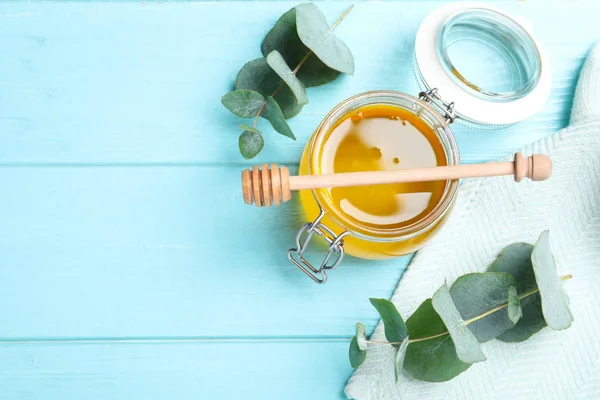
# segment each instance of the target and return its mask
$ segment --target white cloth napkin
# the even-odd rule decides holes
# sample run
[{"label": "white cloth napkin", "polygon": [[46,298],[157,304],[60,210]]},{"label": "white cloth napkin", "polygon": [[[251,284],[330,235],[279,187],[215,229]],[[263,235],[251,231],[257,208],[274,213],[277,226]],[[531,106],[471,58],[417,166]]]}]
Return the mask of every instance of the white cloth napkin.
[{"label": "white cloth napkin", "polygon": [[[391,298],[405,319],[447,279],[449,284],[462,274],[486,269],[506,245],[519,241],[534,243],[543,230],[548,228],[560,275],[572,274],[574,278],[564,283],[575,319],[569,330],[557,331],[546,328],[522,343],[504,343],[494,339],[481,345],[488,360],[476,364],[450,382],[438,383],[416,381],[403,374],[396,383],[394,377],[394,352],[391,346],[370,345],[366,361],[355,372],[344,389],[348,398],[359,400],[374,399],[520,399],[600,399],[600,44],[596,44],[588,56],[579,78],[569,126],[550,137],[521,149],[525,154],[538,153],[550,154],[555,170],[548,181],[515,183],[511,177],[467,180],[461,187],[455,210],[442,230],[425,248],[418,252]],[[371,339],[385,340],[383,326],[380,322]]]}]

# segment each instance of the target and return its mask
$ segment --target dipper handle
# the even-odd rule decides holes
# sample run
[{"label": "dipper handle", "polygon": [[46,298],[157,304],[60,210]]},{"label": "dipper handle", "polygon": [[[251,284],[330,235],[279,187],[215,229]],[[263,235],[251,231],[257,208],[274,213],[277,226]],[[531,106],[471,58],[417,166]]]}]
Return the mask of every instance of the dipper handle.
[{"label": "dipper handle", "polygon": [[245,203],[269,207],[272,203],[275,207],[291,199],[291,190],[298,190],[355,186],[363,186],[407,182],[449,180],[465,178],[513,175],[515,180],[519,182],[526,177],[534,181],[542,181],[550,177],[552,170],[552,162],[548,156],[541,154],[535,154],[529,157],[525,157],[520,153],[516,153],[513,162],[498,162],[411,169],[405,169],[386,171],[374,171],[339,173],[319,175],[306,175],[290,176],[287,168],[282,166],[263,164],[261,169],[256,165],[242,172],[242,190]]}]

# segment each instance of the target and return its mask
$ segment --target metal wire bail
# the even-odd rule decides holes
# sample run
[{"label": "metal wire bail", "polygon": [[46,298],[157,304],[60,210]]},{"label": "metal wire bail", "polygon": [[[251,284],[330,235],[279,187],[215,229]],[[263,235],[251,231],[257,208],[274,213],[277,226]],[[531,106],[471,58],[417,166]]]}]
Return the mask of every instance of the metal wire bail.
[{"label": "metal wire bail", "polygon": [[456,118],[455,107],[455,103],[453,102],[448,103],[442,99],[438,92],[437,88],[434,88],[427,91],[421,92],[419,94],[419,98],[427,103],[432,105],[438,109],[446,119],[446,122],[450,124],[454,122]]},{"label": "metal wire bail", "polygon": [[[323,209],[319,207],[320,211],[319,215],[313,222],[309,222],[303,225],[296,235],[296,248],[289,249],[288,256],[289,261],[296,266],[317,283],[324,283],[328,280],[326,271],[335,269],[341,262],[345,254],[343,244],[343,239],[349,232],[345,231],[337,235],[329,228],[320,222],[325,215]],[[304,258],[304,253],[312,239],[315,233],[324,239],[328,244],[328,251],[319,268],[314,267],[309,261]],[[306,234],[306,239],[302,240],[303,234]]]}]

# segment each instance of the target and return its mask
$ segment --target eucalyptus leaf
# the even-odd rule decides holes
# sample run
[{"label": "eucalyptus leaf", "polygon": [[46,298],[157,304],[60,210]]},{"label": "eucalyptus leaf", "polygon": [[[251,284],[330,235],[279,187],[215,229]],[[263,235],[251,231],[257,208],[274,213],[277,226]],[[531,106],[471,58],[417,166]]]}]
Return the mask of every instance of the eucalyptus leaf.
[{"label": "eucalyptus leaf", "polygon": [[257,129],[249,125],[244,124],[240,124],[239,126],[242,130],[247,131],[259,133],[261,133],[260,130]]},{"label": "eucalyptus leaf", "polygon": [[[245,64],[238,73],[235,86],[237,90],[251,90],[262,94],[265,98],[272,95],[283,82],[281,78],[275,73],[264,58],[260,58],[251,61]],[[303,106],[299,104],[288,86],[284,84],[284,88],[276,95],[276,100],[285,118],[288,119],[296,115],[302,110]]]},{"label": "eucalyptus leaf", "polygon": [[523,315],[523,313],[520,304],[520,300],[518,296],[516,286],[511,286],[509,290],[508,297],[508,317],[515,325]]},{"label": "eucalyptus leaf", "polygon": [[267,104],[263,113],[263,116],[268,119],[271,124],[275,130],[281,134],[290,138],[293,140],[296,140],[295,136],[286,121],[281,109],[278,104],[270,95],[267,99]]},{"label": "eucalyptus leaf", "polygon": [[367,350],[367,345],[366,330],[365,326],[362,323],[358,322],[356,324],[356,333],[357,343],[360,350]]},{"label": "eucalyptus leaf", "polygon": [[304,106],[299,104],[298,103],[294,95],[289,87],[285,86],[276,96],[276,100],[285,118],[289,119],[297,115],[301,111]]},{"label": "eucalyptus leaf", "polygon": [[401,342],[407,337],[407,331],[406,326],[401,316],[393,303],[387,299],[379,298],[371,298],[370,301],[380,315],[384,326],[386,339],[390,342],[396,342],[392,345],[395,347],[399,347]]},{"label": "eucalyptus leaf", "polygon": [[[279,52],[290,67],[295,68],[311,50],[303,44],[298,35],[296,25],[296,9],[294,7],[282,15],[264,39],[261,47],[262,53],[265,57],[275,49]],[[306,88],[325,84],[334,80],[339,76],[340,72],[330,68],[321,61],[317,56],[310,55],[298,71],[296,75]]]},{"label": "eucalyptus leaf", "polygon": [[265,98],[258,92],[250,90],[235,90],[224,95],[221,100],[222,104],[235,115],[244,118],[254,118],[265,102]]},{"label": "eucalyptus leaf", "polygon": [[264,141],[262,136],[259,132],[255,131],[249,131],[247,130],[242,133],[239,138],[239,148],[241,153],[243,157],[247,159],[251,159],[255,157],[262,149],[264,145]]},{"label": "eucalyptus leaf", "polygon": [[407,336],[402,342],[399,348],[397,349],[395,357],[394,369],[395,377],[395,381],[398,382],[398,378],[402,370],[407,348],[409,343],[409,339]]},{"label": "eucalyptus leaf", "polygon": [[297,32],[303,44],[313,51],[315,55],[329,67],[338,71],[351,75],[354,73],[354,59],[350,50],[346,44],[338,38],[331,30],[328,25],[325,17],[314,3],[306,3],[296,6],[296,16]]},{"label": "eucalyptus leaf", "polygon": [[277,50],[273,50],[266,58],[269,65],[286,84],[290,88],[296,99],[299,105],[304,105],[308,103],[305,87],[288,65],[286,63],[282,56]]},{"label": "eucalyptus leaf", "polygon": [[432,382],[441,382],[450,380],[469,368],[471,364],[464,363],[457,357],[456,348],[442,320],[433,307],[431,299],[426,299],[407,320],[406,324],[408,336],[411,341],[407,347],[403,366],[408,375],[416,379]]},{"label": "eucalyptus leaf", "polygon": [[349,357],[350,363],[353,368],[356,368],[361,365],[364,361],[366,357],[367,351],[365,350],[361,350],[358,345],[357,338],[355,335],[350,342],[349,353]]},{"label": "eucalyptus leaf", "polygon": [[[531,256],[534,246],[527,243],[514,243],[504,248],[498,257],[488,270],[495,272],[506,272],[515,278],[516,282],[518,295],[522,295],[531,291],[537,289],[537,285],[531,261]],[[535,293],[521,299],[520,303],[523,316],[512,329],[506,331],[496,338],[506,342],[518,342],[526,340],[546,326],[542,311],[541,300],[539,293]]]},{"label": "eucalyptus leaf", "polygon": [[[504,273],[487,272],[485,273],[472,273],[461,276],[455,281],[450,289],[451,297],[463,320],[469,320],[507,303],[510,288],[516,289],[516,281],[511,275]],[[480,343],[494,338],[514,326],[505,307],[469,324],[468,327]]]},{"label": "eucalyptus leaf", "polygon": [[486,357],[482,352],[479,343],[474,335],[466,325],[462,319],[460,313],[452,300],[448,286],[444,283],[432,296],[432,306],[439,315],[447,328],[456,347],[456,352],[459,359],[466,363],[473,363],[485,361]]},{"label": "eucalyptus leaf", "polygon": [[573,316],[569,306],[569,298],[562,284],[562,281],[558,275],[555,261],[551,249],[548,231],[544,231],[540,236],[534,247],[531,257],[536,280],[538,285],[541,297],[544,318],[549,327],[555,330],[561,330],[569,328],[573,320]]},{"label": "eucalyptus leaf", "polygon": [[523,315],[521,319],[517,323],[514,328],[510,329],[495,338],[505,342],[520,342],[529,338],[534,334],[538,332],[547,325],[542,314],[541,299],[538,293],[522,298],[520,302]]},{"label": "eucalyptus leaf", "polygon": [[252,90],[260,93],[265,97],[271,95],[277,88],[281,84],[281,80],[278,75],[274,72],[268,64],[265,58],[260,58],[247,62],[237,74],[235,86],[236,90]]}]

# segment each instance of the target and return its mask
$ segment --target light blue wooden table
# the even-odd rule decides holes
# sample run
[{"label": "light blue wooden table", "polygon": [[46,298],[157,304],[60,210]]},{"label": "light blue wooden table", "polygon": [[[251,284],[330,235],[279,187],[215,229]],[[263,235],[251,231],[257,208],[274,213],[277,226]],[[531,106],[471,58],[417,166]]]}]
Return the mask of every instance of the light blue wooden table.
[{"label": "light blue wooden table", "polygon": [[[410,258],[375,263],[347,259],[325,285],[317,286],[287,262],[286,253],[302,220],[295,203],[269,211],[248,207],[241,202],[239,176],[241,169],[257,161],[296,165],[305,142],[324,115],[340,100],[367,89],[390,89],[418,93],[411,66],[413,42],[418,24],[439,2],[360,2],[336,31],[352,48],[357,65],[355,77],[343,77],[325,87],[308,89],[310,103],[290,123],[300,140],[293,142],[268,130],[265,150],[252,162],[243,161],[237,150],[238,120],[221,105],[220,97],[229,90],[239,68],[247,61],[260,56],[260,41],[281,13],[298,3],[226,3],[0,2],[0,399],[342,399],[343,387],[352,372],[347,360],[347,347],[356,321],[363,321],[371,331],[378,320],[367,298],[390,296]],[[531,120],[502,131],[480,132],[458,127],[456,133],[464,162],[486,161],[501,157],[566,125],[578,70],[592,42],[600,37],[599,8],[594,1],[527,2],[495,2],[496,7],[529,18],[553,65],[553,94],[545,109]],[[348,4],[320,3],[321,8],[332,22]]]}]

